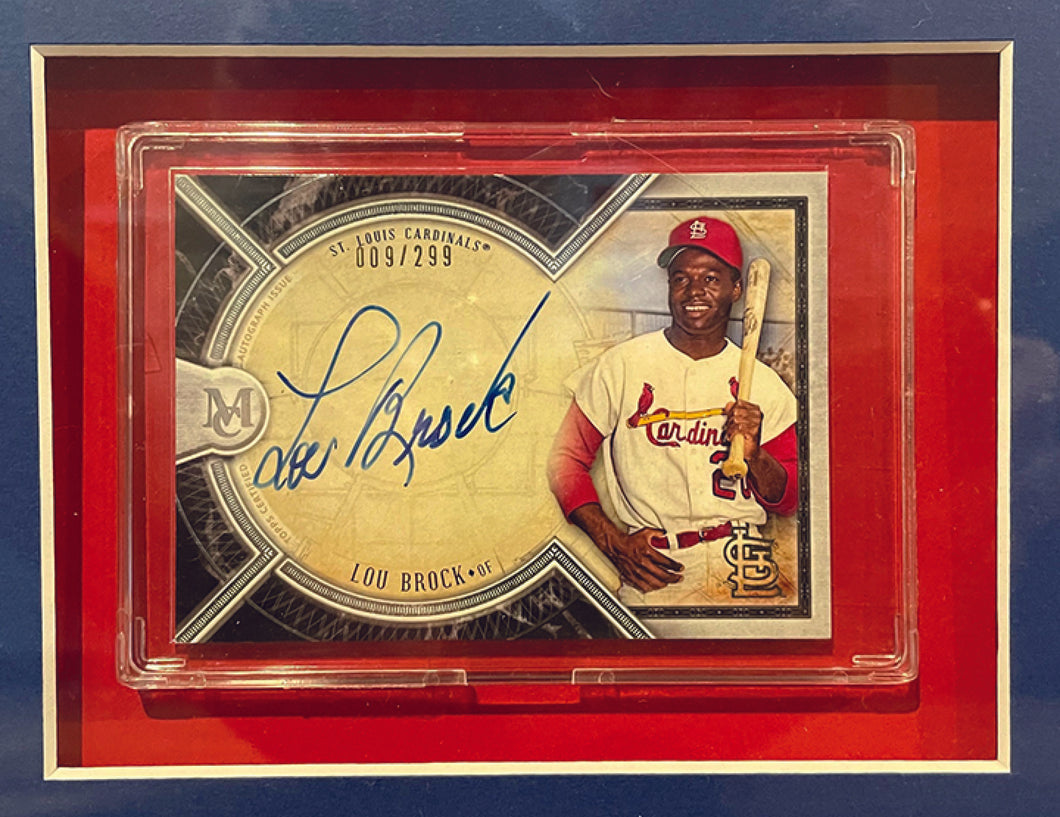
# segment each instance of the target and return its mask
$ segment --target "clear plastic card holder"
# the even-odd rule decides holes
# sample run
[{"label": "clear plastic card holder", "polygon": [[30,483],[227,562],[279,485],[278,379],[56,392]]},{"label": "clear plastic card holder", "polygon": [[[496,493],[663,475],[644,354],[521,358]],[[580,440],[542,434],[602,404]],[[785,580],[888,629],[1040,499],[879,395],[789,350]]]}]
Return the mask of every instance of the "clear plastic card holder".
[{"label": "clear plastic card holder", "polygon": [[912,317],[914,142],[910,127],[894,121],[346,124],[176,122],[129,125],[118,132],[121,322],[119,333],[121,503],[119,676],[140,690],[531,685],[584,690],[609,686],[905,686],[917,678]]}]

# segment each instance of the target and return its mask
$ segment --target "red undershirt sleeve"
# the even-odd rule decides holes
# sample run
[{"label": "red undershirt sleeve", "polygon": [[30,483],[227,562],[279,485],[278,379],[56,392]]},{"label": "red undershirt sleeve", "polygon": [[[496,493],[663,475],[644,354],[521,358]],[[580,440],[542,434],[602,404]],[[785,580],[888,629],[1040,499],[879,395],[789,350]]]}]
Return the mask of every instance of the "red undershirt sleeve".
[{"label": "red undershirt sleeve", "polygon": [[751,482],[751,488],[759,502],[766,510],[785,516],[790,515],[797,509],[798,501],[797,439],[794,423],[779,435],[766,443],[762,444],[762,449],[770,454],[785,470],[787,477],[784,494],[777,502],[771,503],[762,498]]},{"label": "red undershirt sleeve", "polygon": [[548,467],[549,485],[567,519],[571,512],[583,505],[600,502],[589,472],[604,437],[580,409],[573,400],[556,436],[549,458]]}]

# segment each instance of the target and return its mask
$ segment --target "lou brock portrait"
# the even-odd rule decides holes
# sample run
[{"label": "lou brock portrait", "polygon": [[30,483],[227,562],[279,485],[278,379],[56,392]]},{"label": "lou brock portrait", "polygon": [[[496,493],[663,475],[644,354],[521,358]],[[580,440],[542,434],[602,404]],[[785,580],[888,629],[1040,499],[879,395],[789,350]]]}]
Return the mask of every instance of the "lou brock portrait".
[{"label": "lou brock portrait", "polygon": [[[827,573],[827,541],[811,578],[806,444],[809,426],[804,415],[807,386],[805,351],[806,302],[798,303],[808,265],[805,208],[791,198],[772,207],[739,209],[738,202],[691,201],[688,208],[653,214],[654,232],[637,237],[650,249],[639,257],[643,266],[649,257],[652,268],[627,272],[645,304],[598,317],[600,341],[583,355],[584,364],[565,381],[571,399],[548,460],[549,485],[566,519],[582,531],[614,567],[620,579],[619,599],[659,635],[676,637],[712,634],[740,638],[742,625],[758,630],[749,620],[817,618],[811,592]],[[745,313],[747,302],[757,303],[758,314]],[[782,629],[789,638],[798,630]]]}]

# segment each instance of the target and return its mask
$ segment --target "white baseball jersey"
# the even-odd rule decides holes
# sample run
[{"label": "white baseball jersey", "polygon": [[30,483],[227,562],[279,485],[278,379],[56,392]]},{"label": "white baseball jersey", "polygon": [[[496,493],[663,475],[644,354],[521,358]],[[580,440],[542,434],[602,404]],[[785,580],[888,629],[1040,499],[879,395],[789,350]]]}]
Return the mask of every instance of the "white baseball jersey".
[{"label": "white baseball jersey", "polygon": [[[723,440],[724,406],[733,400],[741,349],[731,341],[715,356],[696,361],[673,347],[661,331],[641,335],[611,348],[566,381],[579,408],[602,435],[606,490],[621,521],[632,530],[649,527],[675,532],[711,527],[729,521],[763,524],[767,515],[742,478],[726,479],[720,468],[728,453],[728,443]],[[767,443],[796,422],[796,399],[781,378],[769,366],[757,361],[749,400],[762,409],[761,443]]]}]

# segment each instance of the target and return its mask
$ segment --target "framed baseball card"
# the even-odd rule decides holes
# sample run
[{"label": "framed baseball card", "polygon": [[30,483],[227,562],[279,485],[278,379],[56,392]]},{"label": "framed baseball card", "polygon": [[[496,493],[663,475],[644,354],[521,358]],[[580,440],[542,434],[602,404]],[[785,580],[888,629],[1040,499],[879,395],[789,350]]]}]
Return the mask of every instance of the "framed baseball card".
[{"label": "framed baseball card", "polygon": [[[912,174],[893,184],[891,168],[909,163],[912,135],[899,123],[758,127],[753,150],[740,127],[653,127],[487,128],[280,129],[261,126],[176,124],[127,127],[120,136],[126,219],[127,377],[135,413],[127,433],[132,495],[174,498],[137,508],[125,568],[131,581],[125,679],[136,685],[156,685],[235,644],[274,644],[273,658],[323,642],[338,657],[347,643],[707,639],[768,644],[775,669],[742,668],[762,679],[823,671],[832,656],[832,574],[829,432],[829,198],[849,176],[880,192],[900,225]],[[902,280],[901,230],[880,234],[881,274]],[[872,677],[908,678],[916,656],[897,645]],[[551,665],[578,671],[586,653],[557,647]],[[788,640],[823,645],[785,667]],[[887,555],[902,576],[901,535]],[[688,668],[710,678],[715,659]],[[893,333],[900,311],[877,328]],[[268,675],[269,656],[251,668]]]},{"label": "framed baseball card", "polygon": [[1006,76],[999,51],[735,55],[657,52],[242,55],[69,55],[39,58],[45,174],[42,334],[48,345],[55,529],[46,543],[45,610],[53,611],[46,755],[56,774],[230,774],[498,772],[747,770],[749,763],[821,763],[819,771],[936,762],[993,769],[1005,750],[1000,623],[1003,520],[987,498],[1005,494],[994,461],[980,455],[1000,440],[997,352],[1004,295],[997,282],[1002,111],[992,93]]}]

